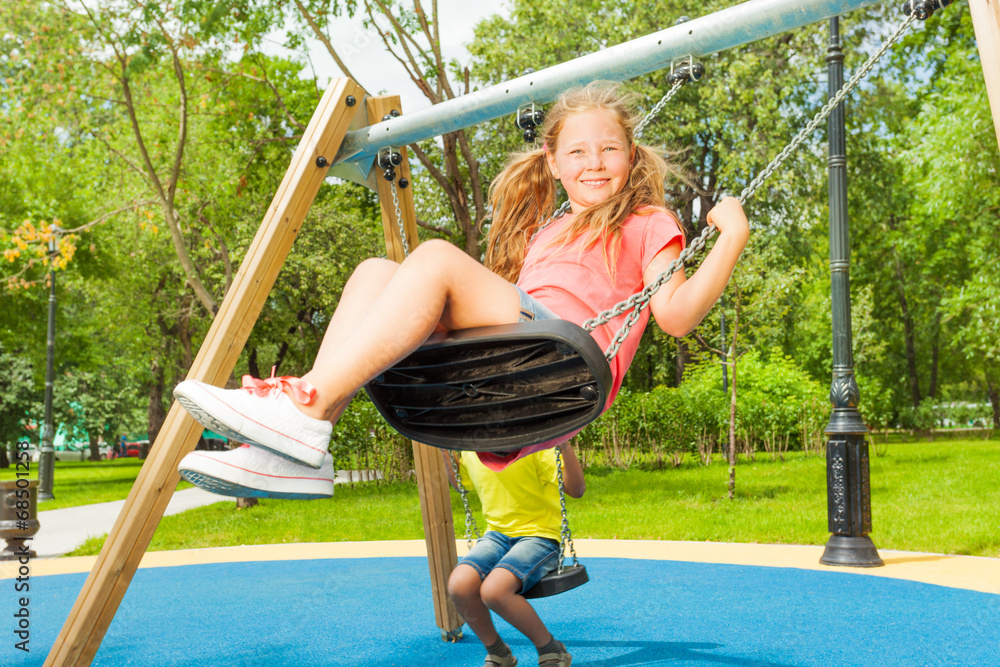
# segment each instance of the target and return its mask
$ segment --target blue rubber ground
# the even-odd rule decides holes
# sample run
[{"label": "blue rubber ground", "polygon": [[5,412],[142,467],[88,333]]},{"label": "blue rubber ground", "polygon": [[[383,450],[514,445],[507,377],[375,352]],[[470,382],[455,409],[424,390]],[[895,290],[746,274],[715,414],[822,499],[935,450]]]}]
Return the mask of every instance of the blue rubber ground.
[{"label": "blue rubber ground", "polygon": [[[1000,665],[1000,596],[898,580],[834,572],[693,563],[596,558],[585,561],[592,581],[582,588],[534,603],[554,634],[571,648],[575,667],[621,667],[632,665],[840,666]],[[482,665],[484,651],[471,634],[457,644],[444,643],[433,621],[427,564],[424,558],[380,558],[214,564],[138,570],[93,663],[102,666],[228,666],[413,665]],[[31,577],[29,654],[13,649],[13,580],[0,582],[7,590],[0,598],[0,665],[41,666],[84,582],[86,574]],[[497,626],[526,667],[536,664],[533,648],[508,625]]]}]

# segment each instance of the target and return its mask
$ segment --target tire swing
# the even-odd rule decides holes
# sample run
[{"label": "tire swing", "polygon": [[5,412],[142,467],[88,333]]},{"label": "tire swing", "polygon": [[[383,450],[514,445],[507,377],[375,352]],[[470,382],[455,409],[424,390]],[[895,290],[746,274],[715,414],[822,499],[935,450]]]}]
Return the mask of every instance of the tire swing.
[{"label": "tire swing", "polygon": [[[557,446],[556,451],[556,465],[562,524],[558,568],[546,575],[530,589],[519,594],[526,599],[534,599],[547,597],[568,591],[587,583],[589,579],[585,566],[579,562],[573,543],[567,515],[563,478],[562,454]],[[450,459],[464,507],[465,515],[465,538],[471,551],[473,544],[473,537],[478,541],[480,534],[468,499],[468,490],[463,483],[460,471],[460,466],[454,454],[448,454]],[[571,565],[565,564],[567,547],[572,559]]]},{"label": "tire swing", "polygon": [[[598,417],[606,404],[611,380],[609,363],[657,290],[698,251],[702,250],[716,230],[708,225],[655,280],[638,293],[580,325],[562,320],[547,320],[461,330],[431,336],[423,346],[367,384],[366,392],[391,427],[410,439],[444,449],[483,452],[498,452],[545,442],[585,426]],[[900,26],[794,138],[740,193],[741,205],[829,115],[916,20],[925,20],[952,0],[910,0],[901,7],[907,16]],[[671,89],[636,128],[636,135],[686,81],[699,79],[704,68],[687,57],[685,65],[671,71]],[[602,356],[589,332],[628,311],[632,310]],[[570,208],[566,201],[535,233],[559,218]],[[391,147],[380,150],[379,165],[390,165]],[[519,112],[518,127],[524,127]]]}]

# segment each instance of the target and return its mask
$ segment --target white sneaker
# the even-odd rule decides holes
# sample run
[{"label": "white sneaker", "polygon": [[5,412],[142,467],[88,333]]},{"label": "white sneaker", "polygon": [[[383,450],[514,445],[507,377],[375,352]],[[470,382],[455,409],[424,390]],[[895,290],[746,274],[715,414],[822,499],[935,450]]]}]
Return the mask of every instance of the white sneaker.
[{"label": "white sneaker", "polygon": [[179,464],[178,470],[185,479],[199,487],[216,494],[238,497],[261,497],[295,499],[315,499],[332,497],[334,489],[333,456],[327,452],[319,469],[311,468],[274,455],[265,450],[246,445],[232,450],[220,452],[194,451],[186,455]]},{"label": "white sneaker", "polygon": [[313,419],[299,411],[290,397],[279,390],[262,397],[244,389],[226,390],[194,380],[184,380],[174,390],[174,396],[193,418],[207,428],[239,442],[251,444],[293,461],[317,468],[321,466],[328,451],[332,430],[330,421]]}]

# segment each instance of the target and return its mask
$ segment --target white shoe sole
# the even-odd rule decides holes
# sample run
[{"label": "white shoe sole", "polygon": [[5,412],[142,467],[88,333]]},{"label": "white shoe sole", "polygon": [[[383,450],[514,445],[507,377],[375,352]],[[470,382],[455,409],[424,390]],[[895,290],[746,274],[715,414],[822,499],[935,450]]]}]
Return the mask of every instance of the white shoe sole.
[{"label": "white shoe sole", "polygon": [[334,490],[334,480],[307,476],[283,476],[264,474],[212,458],[198,455],[197,451],[183,458],[179,470],[180,474],[191,483],[210,492],[225,496],[294,499],[316,499],[332,497]]},{"label": "white shoe sole", "polygon": [[[261,423],[249,415],[245,415],[205,389],[200,384],[186,381],[178,384],[174,391],[174,397],[194,419],[207,428],[237,442],[254,445],[293,462],[300,463],[318,469],[322,464],[326,451],[315,448],[287,436]],[[211,414],[202,406],[211,406]]]}]

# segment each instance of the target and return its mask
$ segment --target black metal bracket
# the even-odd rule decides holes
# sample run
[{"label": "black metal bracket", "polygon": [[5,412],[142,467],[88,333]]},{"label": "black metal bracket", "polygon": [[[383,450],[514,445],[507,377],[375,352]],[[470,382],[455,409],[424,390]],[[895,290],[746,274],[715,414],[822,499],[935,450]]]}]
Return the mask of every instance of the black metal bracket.
[{"label": "black metal bracket", "polygon": [[400,152],[390,146],[379,149],[377,159],[378,166],[383,169],[383,177],[388,181],[394,181],[396,174],[394,169],[402,164],[402,157]]},{"label": "black metal bracket", "polygon": [[907,0],[902,7],[904,14],[908,16],[915,14],[917,19],[923,21],[927,19],[935,13],[938,9],[943,9],[951,4],[953,0]]},{"label": "black metal bracket", "polygon": [[540,108],[536,108],[534,101],[526,105],[522,105],[518,108],[515,119],[516,126],[523,131],[523,137],[526,142],[534,142],[537,137],[537,133],[536,128],[541,126],[544,121],[545,112]]},{"label": "black metal bracket", "polygon": [[668,77],[668,83],[672,86],[680,82],[682,83],[695,82],[701,79],[705,73],[705,68],[702,63],[695,61],[691,55],[672,60],[671,65],[671,71]]}]

